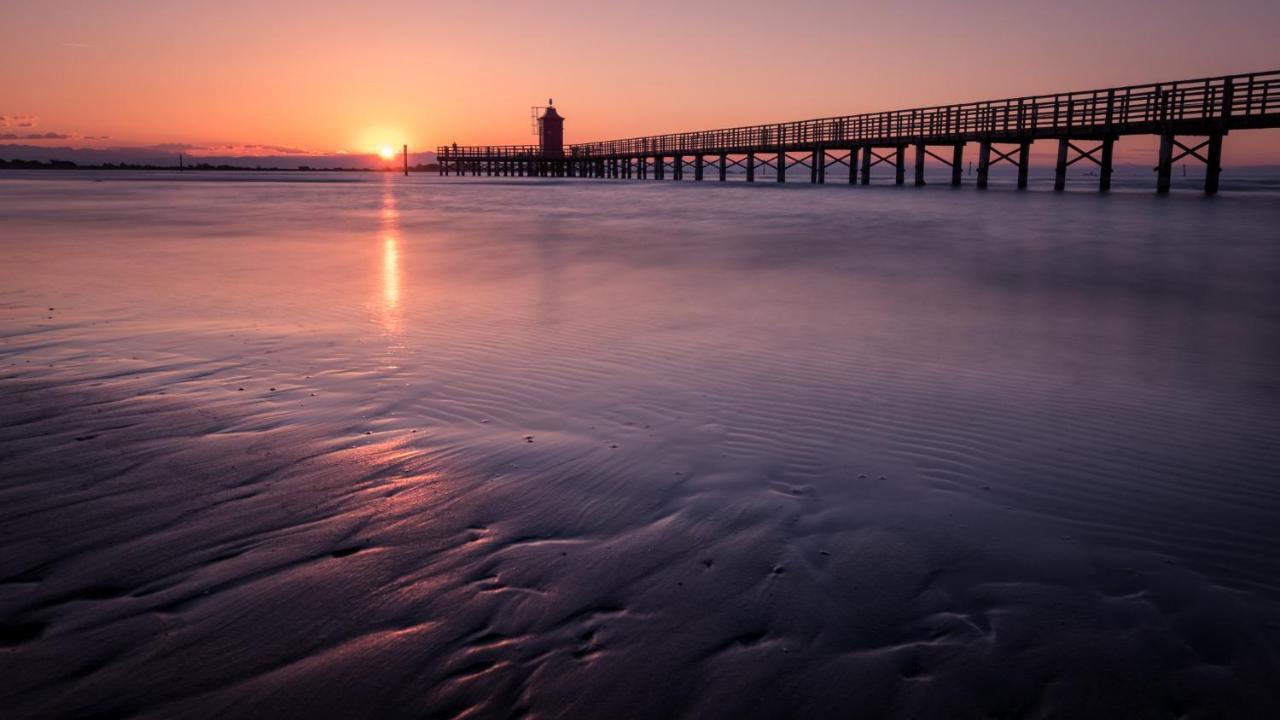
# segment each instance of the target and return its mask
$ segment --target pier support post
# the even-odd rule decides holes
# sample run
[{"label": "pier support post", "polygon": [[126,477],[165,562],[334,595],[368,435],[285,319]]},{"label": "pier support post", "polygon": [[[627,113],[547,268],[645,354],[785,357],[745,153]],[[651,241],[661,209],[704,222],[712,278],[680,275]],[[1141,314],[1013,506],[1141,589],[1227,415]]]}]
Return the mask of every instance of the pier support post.
[{"label": "pier support post", "polygon": [[747,182],[755,182],[755,155],[753,151],[748,151],[746,161],[746,176]]},{"label": "pier support post", "polygon": [[857,181],[858,155],[858,147],[850,147],[847,161],[848,167],[848,184],[855,185]]},{"label": "pier support post", "polygon": [[673,180],[678,181],[682,180],[683,176],[684,162],[684,155],[675,155],[673,158]]},{"label": "pier support post", "polygon": [[1106,138],[1102,142],[1101,158],[1099,172],[1099,192],[1106,192],[1110,190],[1111,182],[1111,177],[1113,170],[1113,160],[1114,138]]},{"label": "pier support post", "polygon": [[963,165],[964,143],[958,143],[953,148],[951,174],[951,185],[957,187],[961,185],[963,170]]},{"label": "pier support post", "polygon": [[1029,156],[1030,142],[1024,141],[1019,144],[1017,185],[1018,189],[1026,189],[1028,185],[1029,163]]},{"label": "pier support post", "polygon": [[817,182],[820,184],[825,184],[825,179],[827,163],[827,152],[825,148],[820,148],[815,151],[814,155],[816,162],[815,169],[816,167]]},{"label": "pier support post", "polygon": [[1221,170],[1221,157],[1223,133],[1213,133],[1208,138],[1206,170],[1204,189],[1205,194],[1211,195],[1218,193]]},{"label": "pier support post", "polygon": [[704,157],[702,153],[698,153],[695,157],[695,181],[702,181],[704,178]]},{"label": "pier support post", "polygon": [[1059,144],[1055,169],[1055,174],[1054,191],[1065,191],[1066,176],[1068,161],[1068,154],[1070,143],[1069,139],[1064,138],[1059,140]]},{"label": "pier support post", "polygon": [[915,146],[914,185],[918,187],[926,185],[924,175],[926,153],[925,152],[925,144],[922,142],[917,142]]},{"label": "pier support post", "polygon": [[898,145],[895,149],[895,185],[902,186],[905,182],[905,145]]},{"label": "pier support post", "polygon": [[777,175],[776,180],[779,183],[785,183],[785,179],[787,167],[787,156],[785,150],[781,150],[777,153],[776,166]]},{"label": "pier support post", "polygon": [[861,169],[861,185],[870,185],[870,180],[873,150],[871,146],[865,146],[862,148]]},{"label": "pier support post", "polygon": [[991,150],[991,142],[985,140],[980,142],[979,153],[979,161],[976,185],[977,189],[986,189],[988,185]]},{"label": "pier support post", "polygon": [[721,152],[718,159],[719,181],[724,183],[727,179],[727,153]]},{"label": "pier support post", "polygon": [[1172,167],[1172,157],[1174,142],[1173,132],[1168,131],[1161,133],[1160,140],[1157,169],[1157,193],[1168,193],[1171,187]]}]

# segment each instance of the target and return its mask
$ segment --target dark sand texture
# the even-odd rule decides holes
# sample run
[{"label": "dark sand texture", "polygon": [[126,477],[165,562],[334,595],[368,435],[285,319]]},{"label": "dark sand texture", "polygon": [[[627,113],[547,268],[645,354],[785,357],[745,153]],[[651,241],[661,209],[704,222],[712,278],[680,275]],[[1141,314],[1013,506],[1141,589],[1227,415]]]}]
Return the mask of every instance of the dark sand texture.
[{"label": "dark sand texture", "polygon": [[0,717],[329,717],[1262,718],[1280,716],[1280,381],[1276,373],[1280,203],[1268,193],[1202,198],[789,188],[360,180],[349,183],[128,181],[0,179],[0,627]]}]

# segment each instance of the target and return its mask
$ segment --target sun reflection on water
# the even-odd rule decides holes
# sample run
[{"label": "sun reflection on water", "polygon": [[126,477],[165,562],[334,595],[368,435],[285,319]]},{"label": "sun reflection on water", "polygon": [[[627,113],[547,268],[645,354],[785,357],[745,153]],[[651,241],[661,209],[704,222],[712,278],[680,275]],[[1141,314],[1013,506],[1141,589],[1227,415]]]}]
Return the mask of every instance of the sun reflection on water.
[{"label": "sun reflection on water", "polygon": [[402,330],[403,316],[401,305],[402,281],[402,273],[400,261],[400,251],[401,237],[399,225],[399,213],[397,209],[391,181],[384,182],[382,204],[380,212],[382,245],[381,280],[381,296],[379,306],[379,319],[383,329],[389,335],[398,336]]}]

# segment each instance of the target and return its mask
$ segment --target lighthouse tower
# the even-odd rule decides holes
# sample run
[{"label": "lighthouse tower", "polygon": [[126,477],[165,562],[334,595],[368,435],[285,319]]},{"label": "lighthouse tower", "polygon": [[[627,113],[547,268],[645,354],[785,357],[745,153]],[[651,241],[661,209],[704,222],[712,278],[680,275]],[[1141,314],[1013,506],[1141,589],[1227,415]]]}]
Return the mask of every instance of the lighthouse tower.
[{"label": "lighthouse tower", "polygon": [[542,158],[564,158],[563,139],[563,128],[564,118],[558,114],[550,98],[544,112],[538,119],[539,138]]}]

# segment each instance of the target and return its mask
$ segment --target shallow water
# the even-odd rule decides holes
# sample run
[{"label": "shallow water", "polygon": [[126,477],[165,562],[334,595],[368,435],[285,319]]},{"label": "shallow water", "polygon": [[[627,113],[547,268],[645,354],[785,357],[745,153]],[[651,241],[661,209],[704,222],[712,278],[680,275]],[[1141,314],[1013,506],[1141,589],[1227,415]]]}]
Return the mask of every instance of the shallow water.
[{"label": "shallow water", "polygon": [[1272,679],[1280,668],[1280,283],[1280,194],[1266,184],[1209,199],[1190,193],[1068,193],[759,184],[614,183],[321,174],[195,176],[17,173],[0,176],[0,358],[6,407],[1,434],[0,669],[17,679],[0,696],[19,712],[239,713],[288,707],[413,715],[778,716],[1065,716],[1213,717],[1280,709]]}]

